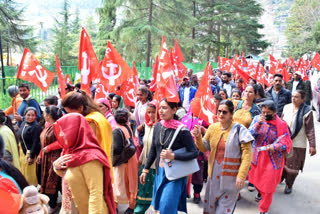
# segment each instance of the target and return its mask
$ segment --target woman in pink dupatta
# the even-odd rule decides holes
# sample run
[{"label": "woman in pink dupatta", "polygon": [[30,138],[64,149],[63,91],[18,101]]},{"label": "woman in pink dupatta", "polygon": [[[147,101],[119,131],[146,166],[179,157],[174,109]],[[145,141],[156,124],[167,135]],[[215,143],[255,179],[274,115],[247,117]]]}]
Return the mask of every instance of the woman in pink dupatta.
[{"label": "woman in pink dupatta", "polygon": [[255,186],[258,192],[256,199],[259,203],[259,207],[260,213],[267,213],[272,202],[273,193],[276,191],[276,187],[280,182],[285,160],[285,151],[289,154],[292,144],[289,131],[287,124],[278,117],[276,113],[276,107],[273,101],[267,100],[261,104],[262,108],[262,113],[254,118],[249,130],[255,139],[255,140],[252,144],[253,158],[252,156],[251,168],[249,172],[249,182]]},{"label": "woman in pink dupatta", "polygon": [[101,98],[96,101],[96,102],[99,107],[101,111],[102,112],[103,112],[107,120],[108,120],[112,127],[112,129],[113,131],[116,127],[116,122],[114,117],[112,113],[112,109],[109,101],[107,100],[109,99]]}]

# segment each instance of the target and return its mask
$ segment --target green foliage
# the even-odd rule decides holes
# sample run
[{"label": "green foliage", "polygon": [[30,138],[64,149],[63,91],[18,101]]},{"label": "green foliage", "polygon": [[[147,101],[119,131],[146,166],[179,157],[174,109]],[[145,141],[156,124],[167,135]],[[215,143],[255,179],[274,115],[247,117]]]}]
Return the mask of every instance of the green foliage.
[{"label": "green foliage", "polygon": [[[70,33],[71,29],[71,22],[70,17],[71,15],[69,9],[69,4],[67,0],[64,1],[64,2],[62,11],[58,13],[57,19],[56,17],[55,20],[55,25],[53,31],[53,32],[55,36],[53,43],[53,55],[58,54],[59,60],[61,65],[69,65],[72,61],[73,57],[71,55],[70,51],[72,48],[72,41]],[[55,61],[55,56],[51,58]]]},{"label": "green foliage", "polygon": [[307,53],[310,54],[315,51],[319,52],[320,50],[320,1],[316,0],[295,0],[292,7],[290,11],[290,15],[287,19],[287,23],[286,36],[288,40],[288,51],[283,55],[287,56],[291,55],[292,57],[296,59]]},{"label": "green foliage", "polygon": [[5,0],[0,0],[0,28],[2,40],[2,47],[4,53],[13,52],[14,50],[18,50],[19,47],[21,52],[26,46],[30,51],[35,51],[35,46],[37,42],[33,35],[33,28],[28,26],[24,26],[22,23],[25,10],[22,8],[20,6],[16,1],[12,0],[9,1]]}]

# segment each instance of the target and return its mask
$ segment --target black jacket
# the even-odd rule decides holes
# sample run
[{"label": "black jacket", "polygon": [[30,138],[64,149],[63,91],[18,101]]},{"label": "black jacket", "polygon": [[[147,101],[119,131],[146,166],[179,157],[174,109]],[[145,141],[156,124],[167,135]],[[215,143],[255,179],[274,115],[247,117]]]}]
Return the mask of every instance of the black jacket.
[{"label": "black jacket", "polygon": [[[161,123],[157,123],[154,128],[152,144],[150,150],[144,169],[149,169],[155,160],[156,162],[156,172],[158,172],[158,168],[160,159],[160,154],[162,150],[168,148],[174,133],[175,129],[168,128],[162,127]],[[171,148],[173,152],[181,148],[185,147],[187,151],[186,153],[182,154],[175,153],[175,160],[180,160],[184,161],[191,160],[198,157],[198,152],[190,132],[187,128],[182,128],[176,138]],[[162,139],[160,141],[160,131]],[[163,143],[164,145],[160,144]]]},{"label": "black jacket", "polygon": [[272,94],[273,87],[270,87],[272,88],[268,90],[266,94],[267,98],[274,101],[276,103],[277,109],[277,114],[280,118],[281,116],[283,111],[284,105],[291,103],[291,92],[288,90],[282,87],[281,88],[277,95],[277,100],[274,100]]}]

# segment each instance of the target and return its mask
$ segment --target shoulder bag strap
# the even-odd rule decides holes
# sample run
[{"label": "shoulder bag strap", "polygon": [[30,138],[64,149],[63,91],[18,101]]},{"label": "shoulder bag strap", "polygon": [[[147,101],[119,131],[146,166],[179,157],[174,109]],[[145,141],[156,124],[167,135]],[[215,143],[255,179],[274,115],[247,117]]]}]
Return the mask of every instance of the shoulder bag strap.
[{"label": "shoulder bag strap", "polygon": [[180,131],[185,125],[183,124],[179,126],[176,130],[168,147],[168,149],[172,149],[171,148],[177,136]]},{"label": "shoulder bag strap", "polygon": [[28,150],[28,149],[25,142],[24,137],[23,138],[25,127],[26,127],[29,125],[26,123],[23,128],[21,133],[21,137],[23,142],[27,152]]}]

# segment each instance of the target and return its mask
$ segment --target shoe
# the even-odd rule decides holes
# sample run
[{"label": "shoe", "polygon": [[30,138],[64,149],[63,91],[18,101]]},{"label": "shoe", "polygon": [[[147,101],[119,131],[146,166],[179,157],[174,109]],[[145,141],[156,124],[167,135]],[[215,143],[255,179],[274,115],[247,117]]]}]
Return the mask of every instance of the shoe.
[{"label": "shoe", "polygon": [[261,199],[261,195],[262,194],[258,193],[257,194],[255,197],[255,201],[259,202],[262,198]]},{"label": "shoe", "polygon": [[287,194],[291,194],[292,190],[292,188],[289,188],[286,184],[285,190],[284,188],[284,193]]},{"label": "shoe", "polygon": [[130,208],[129,208],[123,213],[126,214],[134,214],[134,210]]},{"label": "shoe", "polygon": [[197,195],[195,192],[194,197],[194,199],[193,200],[195,204],[199,204],[201,202],[201,198],[199,192]]},{"label": "shoe", "polygon": [[248,187],[247,187],[249,192],[253,192],[255,189],[254,185],[252,183],[248,183]]}]

